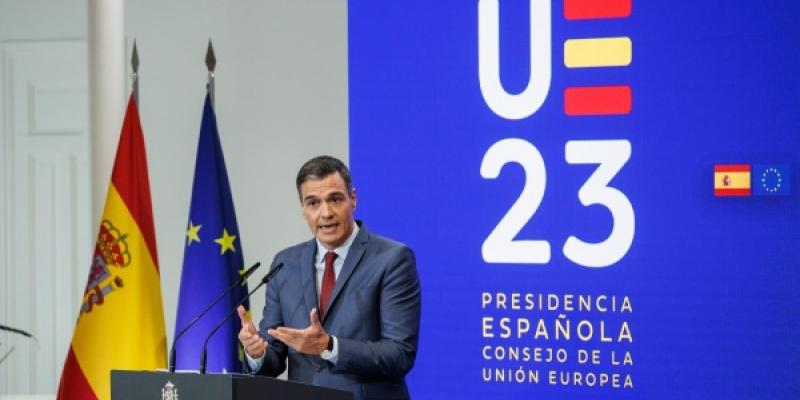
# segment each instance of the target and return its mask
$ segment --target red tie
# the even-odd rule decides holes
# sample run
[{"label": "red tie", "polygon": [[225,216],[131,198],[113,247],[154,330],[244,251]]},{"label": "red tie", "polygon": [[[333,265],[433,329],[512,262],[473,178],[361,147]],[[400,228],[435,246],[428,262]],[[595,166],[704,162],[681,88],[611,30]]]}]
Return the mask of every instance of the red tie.
[{"label": "red tie", "polygon": [[325,254],[325,267],[321,287],[319,314],[319,318],[321,321],[327,311],[329,300],[335,284],[335,272],[333,266],[334,261],[337,256],[336,252],[330,251]]}]

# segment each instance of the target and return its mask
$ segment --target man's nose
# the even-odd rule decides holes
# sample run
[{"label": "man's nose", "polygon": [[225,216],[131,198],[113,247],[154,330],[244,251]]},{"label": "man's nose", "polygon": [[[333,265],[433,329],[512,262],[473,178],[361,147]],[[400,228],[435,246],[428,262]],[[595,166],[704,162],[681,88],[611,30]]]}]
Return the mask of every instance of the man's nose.
[{"label": "man's nose", "polygon": [[321,217],[326,218],[330,218],[334,216],[333,211],[331,206],[326,202],[322,202],[320,209]]}]

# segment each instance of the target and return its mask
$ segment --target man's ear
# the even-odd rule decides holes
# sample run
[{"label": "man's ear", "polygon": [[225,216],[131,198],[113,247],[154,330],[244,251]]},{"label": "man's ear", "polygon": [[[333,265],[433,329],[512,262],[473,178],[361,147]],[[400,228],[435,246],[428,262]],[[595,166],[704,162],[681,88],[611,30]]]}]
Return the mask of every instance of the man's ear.
[{"label": "man's ear", "polygon": [[357,203],[356,188],[353,188],[351,194],[350,192],[350,196],[353,202],[353,207],[355,210]]}]

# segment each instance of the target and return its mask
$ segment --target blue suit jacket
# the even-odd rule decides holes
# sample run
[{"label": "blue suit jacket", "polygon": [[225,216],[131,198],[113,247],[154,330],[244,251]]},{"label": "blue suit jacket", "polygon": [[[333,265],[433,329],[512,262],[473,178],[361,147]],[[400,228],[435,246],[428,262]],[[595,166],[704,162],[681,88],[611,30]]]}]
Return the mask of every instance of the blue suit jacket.
[{"label": "blue suit jacket", "polygon": [[288,376],[290,380],[345,390],[353,392],[355,399],[409,399],[405,376],[414,364],[418,342],[421,301],[420,287],[414,254],[407,246],[371,233],[359,221],[360,229],[348,253],[336,282],[328,309],[321,323],[326,331],[338,339],[338,358],[335,365],[316,355],[306,355],[297,352],[267,334],[267,329],[282,326],[302,329],[310,325],[309,315],[312,308],[318,307],[314,261],[317,245],[314,239],[286,249],[276,255],[273,264],[284,263],[283,270],[269,283],[259,332],[269,343],[264,361],[258,374],[277,376],[284,370],[288,358]]}]

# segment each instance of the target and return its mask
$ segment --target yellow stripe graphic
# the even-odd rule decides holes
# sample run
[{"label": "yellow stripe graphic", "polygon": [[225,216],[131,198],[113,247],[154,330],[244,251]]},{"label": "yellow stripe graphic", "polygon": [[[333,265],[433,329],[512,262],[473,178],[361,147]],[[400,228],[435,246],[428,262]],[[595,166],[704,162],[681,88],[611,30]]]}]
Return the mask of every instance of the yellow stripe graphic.
[{"label": "yellow stripe graphic", "polygon": [[630,38],[626,37],[612,37],[606,38],[570,39],[565,41],[564,46],[564,63],[566,67],[571,68],[626,66],[632,62],[632,43]]},{"label": "yellow stripe graphic", "polygon": [[[715,189],[746,189],[750,188],[750,172],[715,172],[715,183],[714,185]],[[726,180],[727,175],[727,185],[725,184]]]},{"label": "yellow stripe graphic", "polygon": [[93,390],[100,400],[110,400],[110,369],[152,370],[166,367],[166,341],[159,276],[140,230],[126,205],[113,185],[109,185],[103,218],[111,222],[125,237],[131,259],[130,264],[124,267],[109,266],[109,271],[121,284],[105,296],[103,304],[94,306],[92,311],[81,315],[75,329],[72,346],[79,364]]}]

